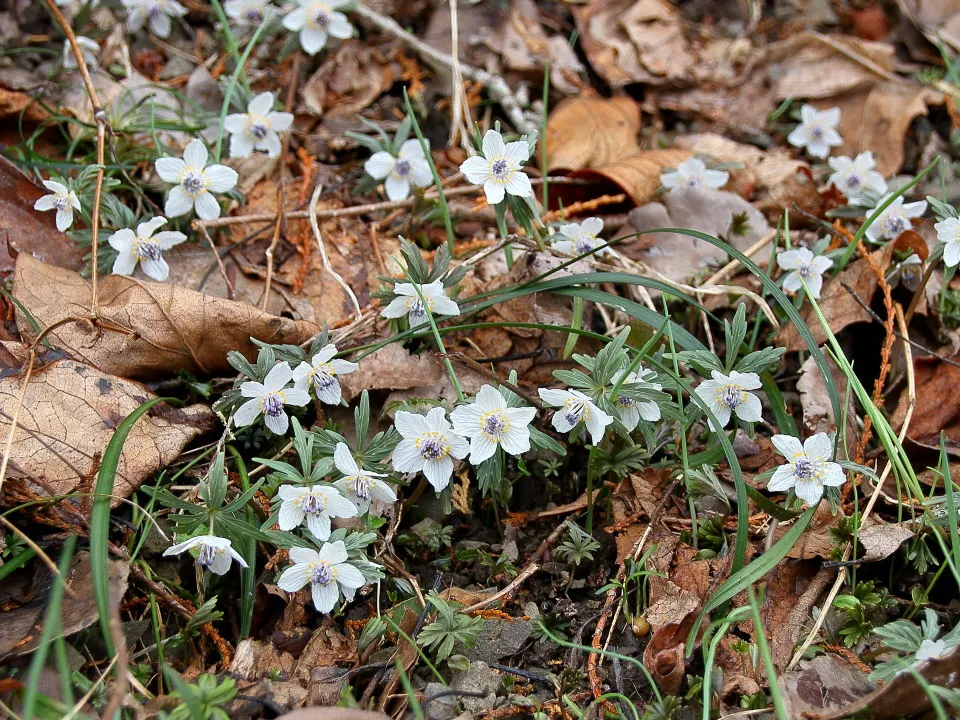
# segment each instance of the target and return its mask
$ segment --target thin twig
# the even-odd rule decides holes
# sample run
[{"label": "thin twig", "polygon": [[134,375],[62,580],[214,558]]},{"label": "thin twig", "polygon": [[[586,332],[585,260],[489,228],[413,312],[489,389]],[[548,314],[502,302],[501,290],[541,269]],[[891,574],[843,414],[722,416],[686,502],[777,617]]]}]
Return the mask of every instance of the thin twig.
[{"label": "thin twig", "polygon": [[[484,85],[490,98],[499,103],[515,128],[522,133],[531,133],[537,130],[536,124],[525,116],[519,102],[503,79],[486,71],[460,63],[460,70],[464,78]],[[394,36],[408,45],[427,62],[437,65],[447,70],[452,70],[454,61],[451,55],[444,53],[425,43],[404,29],[394,20],[381,14],[359,2],[354,8],[353,12],[368,21],[382,31]]]},{"label": "thin twig", "polygon": [[458,0],[449,0],[451,28],[451,61],[452,91],[451,104],[452,114],[450,136],[448,142],[448,147],[452,147],[458,140],[468,153],[472,150],[469,143],[470,107],[464,89],[464,83],[459,58],[459,39]]},{"label": "thin twig", "polygon": [[99,215],[104,175],[105,157],[105,138],[109,124],[106,114],[101,106],[80,47],[70,24],[54,0],[43,0],[64,33],[77,63],[77,68],[81,75],[92,109],[92,115],[97,127],[96,146],[96,161],[98,167],[95,182],[93,205],[91,212],[91,313],[95,318],[98,314],[98,269]]},{"label": "thin twig", "polygon": [[886,70],[872,60],[861,55],[855,52],[836,41],[832,38],[817,32],[810,32],[811,36],[818,41],[863,67],[886,81],[898,84],[904,84],[906,81],[902,78]]},{"label": "thin twig", "polygon": [[[739,259],[733,259],[704,282],[703,285],[708,286],[717,284],[721,280],[725,279],[734,270],[740,265]],[[772,229],[766,234],[746,250],[743,254],[749,258],[769,243],[776,237],[777,233],[776,229]]]},{"label": "thin twig", "polygon": [[274,270],[274,251],[279,241],[284,224],[285,193],[283,184],[281,181],[277,194],[278,198],[277,202],[278,206],[274,231],[270,244],[265,252],[266,262],[267,261],[265,283],[261,305],[261,309],[266,311],[269,300],[269,296]]},{"label": "thin twig", "polygon": [[221,276],[225,283],[228,296],[231,300],[235,298],[235,288],[228,275],[223,260],[205,226],[200,226],[198,229],[202,236],[208,243],[212,251]]},{"label": "thin twig", "polygon": [[362,311],[358,300],[354,292],[338,273],[333,269],[330,263],[319,227],[317,219],[317,214],[316,205],[323,188],[322,184],[318,184],[315,189],[310,202],[309,211],[310,222],[318,247],[324,267],[328,272],[344,290],[352,302],[357,316],[358,321],[362,316]]}]

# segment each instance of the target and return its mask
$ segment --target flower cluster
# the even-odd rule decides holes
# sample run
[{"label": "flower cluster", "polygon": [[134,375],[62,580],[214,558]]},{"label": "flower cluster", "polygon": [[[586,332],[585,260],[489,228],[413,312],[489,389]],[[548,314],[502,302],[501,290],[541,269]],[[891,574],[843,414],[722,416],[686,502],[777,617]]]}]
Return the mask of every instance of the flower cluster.
[{"label": "flower cluster", "polygon": [[719,189],[725,186],[729,178],[729,173],[723,171],[708,169],[704,162],[698,158],[692,157],[680,163],[676,169],[663,172],[660,177],[662,185],[670,192],[706,187],[715,189]]}]

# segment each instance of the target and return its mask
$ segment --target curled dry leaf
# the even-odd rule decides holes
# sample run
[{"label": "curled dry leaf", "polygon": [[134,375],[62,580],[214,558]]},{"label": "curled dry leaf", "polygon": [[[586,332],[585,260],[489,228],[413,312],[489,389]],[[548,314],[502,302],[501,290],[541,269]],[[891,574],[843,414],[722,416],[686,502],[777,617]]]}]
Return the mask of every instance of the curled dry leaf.
[{"label": "curled dry leaf", "polygon": [[688,612],[680,622],[671,622],[656,629],[644,650],[643,658],[644,664],[654,677],[661,689],[668,694],[676,694],[685,676],[685,645],[690,631],[697,616],[697,612]]},{"label": "curled dry leaf", "polygon": [[[12,607],[0,613],[0,660],[25,655],[36,649],[40,635],[37,629],[43,625],[50,587],[53,583],[53,576],[49,572],[45,584],[47,589],[34,587],[31,594],[33,599],[21,605],[26,593],[22,591],[17,598],[10,598]],[[59,629],[51,639],[68,636],[92,625],[99,618],[94,590],[89,552],[81,551],[74,556],[66,581],[75,597],[64,598],[58,625]],[[110,560],[108,564],[108,587],[112,603],[119,603],[126,594],[129,566],[126,562]]]},{"label": "curled dry leaf", "polygon": [[548,171],[574,171],[608,164],[639,149],[636,138],[641,126],[640,108],[634,100],[626,96],[619,96],[608,99],[597,96],[594,92],[585,90],[575,97],[561,101],[551,113],[548,119],[545,136]]},{"label": "curled dry leaf", "polygon": [[392,343],[373,353],[361,362],[357,371],[343,376],[340,381],[344,398],[348,402],[363,390],[404,390],[414,387],[434,385],[440,383],[444,375],[442,366],[430,354],[414,355],[406,350],[398,343]]},{"label": "curled dry leaf", "polygon": [[[13,293],[42,328],[67,320],[48,336],[51,343],[68,351],[70,355],[111,374],[134,378],[164,377],[183,371],[206,375],[230,371],[225,355],[231,350],[239,350],[249,357],[255,357],[256,349],[251,337],[270,343],[297,344],[304,342],[320,330],[314,325],[267,314],[250,305],[209,296],[172,285],[113,275],[100,279],[99,308],[102,328],[92,325],[88,319],[91,293],[89,282],[74,272],[40,262],[26,254],[21,254],[16,267]],[[16,323],[25,340],[31,340],[38,335],[24,313],[18,310]]]},{"label": "curled dry leaf", "polygon": [[[22,488],[28,493],[44,496],[70,494],[86,478],[98,470],[98,462],[118,425],[143,403],[157,396],[138,383],[104,373],[86,364],[69,359],[59,359],[34,370],[25,391],[12,447],[7,482],[8,489]],[[143,480],[178,457],[183,448],[197,436],[213,427],[216,416],[204,405],[175,408],[161,404],[155,407],[134,425],[123,446],[113,490],[116,499],[128,497]],[[5,374],[0,380],[0,436],[6,437],[13,417],[17,414],[23,379],[17,374]],[[17,346],[13,351],[19,356],[25,350]]]},{"label": "curled dry leaf", "polygon": [[50,213],[37,211],[32,208],[38,198],[50,192],[37,185],[4,157],[0,155],[0,249],[0,273],[6,274],[14,268],[18,253],[30,254],[39,259],[61,266],[77,270],[83,266],[82,253],[78,245],[66,235],[58,231]]},{"label": "curled dry leaf", "polygon": [[610,86],[617,88],[640,82],[650,85],[660,85],[687,80],[697,61],[683,33],[681,17],[675,7],[666,0],[599,0],[573,9],[583,48],[594,69]]}]

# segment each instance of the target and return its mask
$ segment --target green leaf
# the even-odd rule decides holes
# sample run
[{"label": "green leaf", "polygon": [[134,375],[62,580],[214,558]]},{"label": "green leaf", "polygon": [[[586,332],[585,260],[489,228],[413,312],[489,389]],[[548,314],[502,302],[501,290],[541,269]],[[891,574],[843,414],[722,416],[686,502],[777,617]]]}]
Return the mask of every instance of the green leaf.
[{"label": "green leaf", "polygon": [[90,554],[92,581],[101,629],[107,653],[112,656],[115,652],[110,629],[111,614],[110,610],[109,559],[109,538],[111,503],[120,456],[126,439],[136,422],[152,408],[162,402],[182,406],[181,402],[175,398],[158,397],[144,402],[121,422],[105,449],[94,489],[90,526]]},{"label": "green leaf", "polygon": [[745,304],[739,304],[732,323],[725,320],[724,323],[726,350],[726,370],[734,369],[734,364],[747,334],[746,312],[746,308]]}]

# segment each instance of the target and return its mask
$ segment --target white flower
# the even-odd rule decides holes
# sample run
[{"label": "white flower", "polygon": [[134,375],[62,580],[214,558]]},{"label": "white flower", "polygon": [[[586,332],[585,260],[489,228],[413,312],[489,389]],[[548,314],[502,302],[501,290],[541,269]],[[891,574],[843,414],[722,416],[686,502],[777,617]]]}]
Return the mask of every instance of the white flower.
[{"label": "white flower", "polygon": [[613,422],[613,418],[602,410],[585,394],[577,390],[545,389],[541,388],[537,390],[542,400],[549,405],[559,408],[553,415],[552,424],[557,431],[565,433],[571,431],[582,422],[586,427],[591,437],[591,442],[595,445],[599,445],[603,437],[606,426]]},{"label": "white flower", "polygon": [[41,197],[34,203],[34,210],[45,211],[56,209],[56,225],[59,231],[63,232],[69,228],[73,221],[73,211],[81,209],[80,203],[75,192],[69,189],[64,185],[55,181],[46,180],[42,183],[52,193]]},{"label": "white flower", "polygon": [[318,400],[324,403],[335,405],[341,402],[341,387],[336,376],[351,373],[357,370],[358,364],[340,359],[332,359],[337,352],[335,344],[326,344],[318,353],[314,355],[310,363],[302,361],[294,371],[293,376],[297,388],[305,390],[312,384]]},{"label": "white flower", "polygon": [[[870,225],[866,231],[866,236],[871,242],[878,243],[896,238],[906,230],[912,229],[911,218],[919,218],[925,213],[927,206],[926,200],[909,203],[904,203],[903,196],[898,196]],[[880,199],[874,209],[869,212],[868,217],[888,199],[889,194]]]},{"label": "white flower", "polygon": [[957,266],[960,262],[960,221],[956,218],[947,218],[933,225],[937,233],[937,238],[939,242],[944,244],[943,253],[944,262],[947,266],[952,267]]},{"label": "white flower", "polygon": [[410,139],[403,143],[396,158],[387,151],[376,152],[364,163],[364,168],[368,175],[377,180],[383,180],[387,197],[392,201],[405,199],[410,193],[411,185],[419,188],[431,185],[433,181],[431,169],[418,139]]},{"label": "white flower", "polygon": [[337,603],[341,594],[349,601],[353,599],[356,590],[366,584],[363,575],[355,566],[347,562],[348,554],[343,540],[331,543],[325,543],[318,552],[309,548],[294,547],[289,550],[289,555],[294,564],[284,570],[277,580],[277,586],[288,592],[295,592],[310,584],[313,602],[318,612],[329,613]]},{"label": "white flower", "polygon": [[283,21],[284,27],[293,32],[299,31],[301,47],[312,56],[324,47],[329,36],[340,39],[350,38],[354,32],[352,27],[344,14],[335,10],[349,4],[349,0],[328,0],[324,2],[313,0],[298,0],[299,7],[287,14]]},{"label": "white flower", "polygon": [[[758,389],[763,385],[756,373],[740,373],[732,370],[728,376],[713,369],[711,373],[712,379],[704,381],[694,390],[720,422],[720,427],[724,427],[729,423],[732,413],[745,422],[759,422],[762,416],[762,406],[758,396],[746,391]],[[718,430],[712,426],[714,421],[710,420],[711,429]]]},{"label": "white flower", "polygon": [[833,260],[819,255],[814,255],[812,251],[805,247],[800,247],[778,253],[777,262],[781,269],[792,271],[786,275],[783,285],[784,291],[791,294],[800,291],[805,283],[811,294],[815,298],[819,298],[823,282],[822,274],[833,265]]},{"label": "white flower", "polygon": [[933,640],[929,638],[924,638],[916,652],[914,658],[914,663],[917,664],[931,660],[938,660],[944,658],[952,652],[954,646],[947,646],[946,642],[942,639]]},{"label": "white flower", "polygon": [[[641,418],[649,422],[655,422],[661,420],[661,410],[658,404],[652,401],[640,401],[627,397],[619,392],[615,403],[620,420],[628,431],[635,430]],[[637,385],[662,391],[662,384],[645,381],[644,377],[655,375],[654,371],[638,367],[637,371],[629,373],[624,380],[623,385]],[[626,367],[616,372],[612,379],[613,384],[617,384],[624,375]]]},{"label": "white flower", "polygon": [[[427,313],[443,315],[460,315],[460,310],[457,304],[446,296],[442,281],[438,280],[424,285],[416,285],[409,283],[395,283],[393,291],[396,296],[381,312],[381,316],[392,319],[407,316],[411,328],[428,322]],[[422,301],[417,291],[418,287],[423,297]]]},{"label": "white flower", "polygon": [[777,451],[788,460],[787,464],[779,466],[775,471],[768,485],[770,491],[786,491],[792,488],[796,495],[810,506],[818,503],[823,496],[824,486],[840,487],[846,479],[842,466],[830,460],[833,454],[833,440],[825,433],[818,433],[808,438],[803,444],[796,438],[786,435],[774,435],[771,440]]},{"label": "white flower", "polygon": [[388,476],[384,473],[377,473],[361,468],[352,455],[348,446],[340,441],[335,448],[334,460],[337,470],[345,476],[337,480],[334,484],[346,498],[354,504],[360,513],[366,513],[374,500],[389,504],[397,500],[396,494],[388,484],[377,479]]},{"label": "white flower", "polygon": [[186,240],[186,235],[177,231],[165,231],[154,234],[156,230],[167,222],[167,218],[155,217],[137,225],[136,233],[131,229],[125,228],[112,233],[108,239],[109,244],[119,252],[112,269],[113,274],[129,276],[133,274],[139,262],[145,275],[157,281],[165,281],[169,274],[169,267],[162,255],[163,252]]},{"label": "white flower", "polygon": [[[891,288],[896,287],[901,284],[907,289],[911,291],[915,291],[919,288],[923,272],[923,263],[918,254],[914,253],[895,265],[892,269],[887,272],[887,279]],[[960,255],[960,249],[957,254]]]},{"label": "white flower", "polygon": [[843,141],[837,130],[840,118],[840,108],[834,107],[823,111],[819,111],[811,105],[804,104],[801,109],[801,123],[789,135],[787,139],[790,144],[805,149],[812,156],[818,158],[826,158],[830,153],[830,147],[842,145]]},{"label": "white flower", "polygon": [[531,197],[533,192],[530,180],[521,170],[521,166],[530,156],[530,145],[524,140],[516,141],[505,144],[501,134],[494,130],[489,130],[485,133],[482,143],[482,155],[470,157],[459,168],[471,183],[482,185],[489,204],[494,205],[502,202],[506,193],[521,197]]},{"label": "white flower", "polygon": [[349,499],[340,494],[336,488],[323,485],[304,486],[282,485],[277,492],[282,501],[279,510],[278,523],[281,530],[289,531],[299,526],[306,520],[308,530],[319,540],[326,540],[331,534],[331,518],[348,518],[357,516],[357,509]]},{"label": "white flower", "polygon": [[394,449],[392,459],[393,467],[400,472],[422,472],[438,493],[449,484],[453,468],[453,459],[463,459],[468,453],[470,448],[466,439],[454,432],[442,408],[434,407],[425,416],[405,411],[397,411],[395,418],[395,427],[403,438]]},{"label": "white flower", "polygon": [[[96,68],[98,64],[97,53],[99,53],[100,48],[97,42],[85,36],[76,36],[76,40],[79,47],[86,66],[90,70]],[[68,40],[65,40],[63,50],[63,65],[65,69],[76,69],[78,65],[71,46]]]},{"label": "white flower", "polygon": [[274,8],[265,0],[226,0],[223,6],[225,14],[239,26],[248,27],[259,27],[273,12]]},{"label": "white flower", "polygon": [[218,218],[221,210],[218,202],[211,193],[224,193],[235,187],[239,176],[236,171],[224,165],[217,164],[207,165],[208,155],[207,148],[201,140],[193,138],[184,151],[183,158],[165,157],[157,159],[155,163],[157,173],[163,181],[174,184],[168,195],[165,207],[165,214],[169,217],[177,217],[187,213],[194,208],[201,219],[208,220]]},{"label": "white flower", "polygon": [[237,113],[226,116],[224,123],[224,129],[231,134],[230,147],[230,157],[239,158],[249,157],[256,150],[264,150],[270,158],[280,156],[281,145],[278,133],[288,130],[292,124],[294,116],[290,113],[273,111],[274,97],[273,92],[265,92],[257,95],[248,102],[247,114]]},{"label": "white flower", "polygon": [[199,553],[196,559],[196,566],[207,569],[215,574],[223,576],[230,568],[232,559],[245,568],[249,566],[232,547],[231,540],[212,535],[199,535],[191,538],[181,543],[173,545],[164,551],[163,556],[175,555],[194,548],[199,547]]},{"label": "white flower", "polygon": [[679,164],[675,170],[661,173],[661,183],[670,191],[696,188],[704,186],[720,190],[727,182],[730,176],[727,172],[707,169],[706,165],[697,157],[692,157]]},{"label": "white flower", "polygon": [[536,414],[536,409],[532,407],[508,407],[506,399],[497,389],[490,385],[486,384],[480,388],[473,403],[460,406],[454,409],[450,416],[455,432],[470,438],[470,462],[476,465],[489,458],[495,453],[498,445],[502,447],[507,454],[518,456],[530,450],[530,437],[529,426]]},{"label": "white flower", "polygon": [[279,362],[266,376],[263,383],[248,381],[241,384],[241,395],[252,399],[241,405],[234,415],[234,422],[237,427],[243,427],[252,424],[258,416],[263,414],[266,426],[274,433],[280,435],[285,434],[289,425],[289,419],[284,409],[284,405],[303,406],[309,402],[309,396],[305,390],[287,386],[293,377],[293,371],[286,362]]},{"label": "white flower", "polygon": [[882,175],[874,170],[875,162],[871,151],[865,151],[852,160],[847,156],[832,157],[828,159],[828,164],[834,172],[829,176],[827,183],[833,185],[839,190],[851,201],[856,201],[863,198],[866,191],[878,195],[882,195],[887,192],[887,185]]},{"label": "white flower", "polygon": [[597,237],[603,228],[603,220],[598,217],[585,218],[582,223],[569,223],[560,227],[556,237],[562,237],[562,239],[554,240],[553,247],[560,252],[568,255],[577,256],[589,253],[605,241]]},{"label": "white flower", "polygon": [[126,30],[132,33],[138,31],[149,21],[150,30],[160,38],[166,38],[170,35],[171,27],[171,17],[181,17],[187,14],[187,9],[175,0],[121,0],[127,11]]}]

